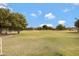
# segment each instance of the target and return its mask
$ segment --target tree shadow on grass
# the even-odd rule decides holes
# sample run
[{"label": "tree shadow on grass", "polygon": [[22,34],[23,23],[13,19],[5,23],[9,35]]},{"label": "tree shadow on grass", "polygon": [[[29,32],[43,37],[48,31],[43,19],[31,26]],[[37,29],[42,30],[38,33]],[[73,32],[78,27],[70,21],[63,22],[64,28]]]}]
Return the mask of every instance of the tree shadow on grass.
[{"label": "tree shadow on grass", "polygon": [[60,52],[54,52],[54,56],[65,56]]},{"label": "tree shadow on grass", "polygon": [[28,56],[64,56],[64,54],[60,52],[49,52],[47,53],[36,54],[31,54]]},{"label": "tree shadow on grass", "polygon": [[75,34],[79,34],[79,32],[67,32],[65,33]]},{"label": "tree shadow on grass", "polygon": [[13,35],[17,35],[17,33],[11,33],[7,34],[3,33],[1,34],[0,35],[1,36],[6,36]]}]

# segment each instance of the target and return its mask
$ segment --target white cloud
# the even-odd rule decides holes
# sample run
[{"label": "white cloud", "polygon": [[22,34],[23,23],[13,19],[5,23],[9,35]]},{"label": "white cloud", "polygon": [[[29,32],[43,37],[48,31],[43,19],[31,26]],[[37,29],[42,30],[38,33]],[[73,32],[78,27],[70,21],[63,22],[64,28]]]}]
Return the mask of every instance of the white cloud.
[{"label": "white cloud", "polygon": [[55,17],[56,16],[51,13],[47,13],[49,14],[45,14],[45,18],[50,19],[54,19]]},{"label": "white cloud", "polygon": [[63,25],[67,22],[64,20],[59,20],[58,23],[62,25]]},{"label": "white cloud", "polygon": [[32,13],[30,14],[31,16],[36,17],[42,14],[42,11],[40,10],[36,11],[39,13]]},{"label": "white cloud", "polygon": [[41,24],[40,27],[43,27],[41,26],[46,25],[50,27],[54,27],[53,26],[52,24]]},{"label": "white cloud", "polygon": [[9,5],[5,3],[0,3],[0,5],[7,6]]},{"label": "white cloud", "polygon": [[70,7],[72,8],[66,8],[62,11],[66,13],[71,11],[74,10],[74,7]]},{"label": "white cloud", "polygon": [[0,3],[0,8],[4,8],[7,9],[7,8],[11,10],[12,11],[14,10],[7,5],[9,4],[4,3]]},{"label": "white cloud", "polygon": [[1,8],[5,8],[7,7],[1,6],[0,7]]},{"label": "white cloud", "polygon": [[35,13],[31,13],[31,16],[36,17],[37,15]]},{"label": "white cloud", "polygon": [[71,11],[71,9],[65,8],[63,12],[66,12],[64,13]]},{"label": "white cloud", "polygon": [[42,11],[40,10],[38,10],[38,14],[41,15],[42,13]]},{"label": "white cloud", "polygon": [[73,5],[78,6],[79,6],[79,3],[73,3]]},{"label": "white cloud", "polygon": [[7,8],[9,6],[5,3],[0,3],[0,8]]}]

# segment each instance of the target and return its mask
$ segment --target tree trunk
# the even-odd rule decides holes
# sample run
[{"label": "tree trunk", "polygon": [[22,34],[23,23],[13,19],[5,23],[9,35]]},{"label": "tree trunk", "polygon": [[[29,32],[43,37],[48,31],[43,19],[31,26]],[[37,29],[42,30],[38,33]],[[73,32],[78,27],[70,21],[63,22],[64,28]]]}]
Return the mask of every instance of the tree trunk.
[{"label": "tree trunk", "polygon": [[2,32],[2,28],[0,28],[0,35]]},{"label": "tree trunk", "polygon": [[18,29],[17,33],[20,34],[20,31]]},{"label": "tree trunk", "polygon": [[77,28],[77,32],[79,32],[79,28]]},{"label": "tree trunk", "polygon": [[8,34],[7,30],[8,31],[7,27],[6,30],[5,34],[7,35]]}]

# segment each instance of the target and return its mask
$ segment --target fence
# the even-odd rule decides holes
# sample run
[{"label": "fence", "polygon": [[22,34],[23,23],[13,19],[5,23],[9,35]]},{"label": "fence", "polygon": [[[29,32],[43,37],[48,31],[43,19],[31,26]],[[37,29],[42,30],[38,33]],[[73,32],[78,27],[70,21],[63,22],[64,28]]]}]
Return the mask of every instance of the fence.
[{"label": "fence", "polygon": [[2,38],[0,36],[0,55],[2,55]]}]

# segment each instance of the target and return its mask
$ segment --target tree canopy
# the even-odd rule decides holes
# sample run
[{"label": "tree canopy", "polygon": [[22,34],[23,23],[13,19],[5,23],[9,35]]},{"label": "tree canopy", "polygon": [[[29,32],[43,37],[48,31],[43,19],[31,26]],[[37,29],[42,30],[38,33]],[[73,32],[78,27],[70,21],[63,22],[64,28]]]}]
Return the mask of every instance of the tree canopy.
[{"label": "tree canopy", "polygon": [[78,18],[75,22],[75,24],[74,24],[77,29],[77,32],[79,32],[79,20]]},{"label": "tree canopy", "polygon": [[60,24],[56,26],[56,29],[59,30],[64,30],[65,28],[66,27]]},{"label": "tree canopy", "polygon": [[19,34],[20,30],[22,30],[26,28],[27,24],[26,19],[24,15],[20,13],[10,11],[9,9],[0,8],[0,33],[3,32],[1,31],[5,29],[6,30],[6,34],[7,34],[7,30],[14,30],[18,31]]}]

